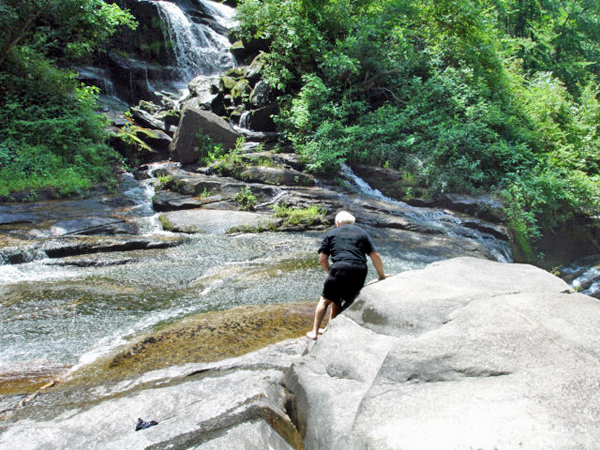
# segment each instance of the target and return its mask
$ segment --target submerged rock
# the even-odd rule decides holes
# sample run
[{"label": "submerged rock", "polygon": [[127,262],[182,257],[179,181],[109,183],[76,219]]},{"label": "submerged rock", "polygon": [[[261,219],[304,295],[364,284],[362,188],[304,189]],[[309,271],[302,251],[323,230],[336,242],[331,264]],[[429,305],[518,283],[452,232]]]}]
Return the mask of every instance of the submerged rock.
[{"label": "submerged rock", "polygon": [[[228,449],[232,448],[290,450],[301,448],[299,436],[285,410],[286,394],[282,384],[284,372],[306,347],[305,339],[294,339],[270,346],[258,352],[236,358],[208,364],[192,364],[143,374],[110,388],[96,388],[95,392],[100,398],[93,402],[82,402],[68,392],[57,393],[56,397],[70,400],[62,405],[51,407],[40,405],[43,416],[36,419],[24,418],[2,428],[0,436],[0,447],[27,450],[51,448],[88,448],[141,450],[150,448],[197,449]],[[147,418],[157,424],[146,429],[135,430],[139,417]],[[35,417],[36,408],[31,406],[26,411]]]}]

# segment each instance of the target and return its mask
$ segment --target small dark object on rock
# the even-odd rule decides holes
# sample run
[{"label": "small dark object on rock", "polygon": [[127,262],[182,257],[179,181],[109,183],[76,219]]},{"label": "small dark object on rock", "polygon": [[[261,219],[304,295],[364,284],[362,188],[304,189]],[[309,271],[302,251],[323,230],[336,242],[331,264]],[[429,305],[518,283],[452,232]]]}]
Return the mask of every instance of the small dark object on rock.
[{"label": "small dark object on rock", "polygon": [[153,426],[158,425],[158,422],[151,420],[153,421],[146,422],[144,421],[140,418],[138,418],[138,421],[135,428],[135,431],[137,431],[148,428]]}]

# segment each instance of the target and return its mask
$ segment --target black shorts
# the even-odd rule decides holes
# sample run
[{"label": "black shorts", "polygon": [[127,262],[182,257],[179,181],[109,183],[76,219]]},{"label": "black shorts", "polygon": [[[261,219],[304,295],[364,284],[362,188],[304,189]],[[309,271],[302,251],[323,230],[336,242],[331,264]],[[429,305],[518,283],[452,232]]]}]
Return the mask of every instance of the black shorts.
[{"label": "black shorts", "polygon": [[325,299],[332,301],[341,307],[342,299],[346,302],[344,306],[349,306],[357,296],[364,285],[368,270],[366,265],[350,264],[342,262],[337,262],[330,266],[329,274],[324,283],[322,295]]}]

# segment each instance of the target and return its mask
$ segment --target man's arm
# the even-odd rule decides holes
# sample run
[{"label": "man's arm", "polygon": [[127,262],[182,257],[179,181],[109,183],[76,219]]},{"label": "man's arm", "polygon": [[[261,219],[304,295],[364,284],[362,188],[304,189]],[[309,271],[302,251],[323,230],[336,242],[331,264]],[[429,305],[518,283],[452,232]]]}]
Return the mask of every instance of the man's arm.
[{"label": "man's arm", "polygon": [[392,275],[388,275],[384,272],[382,260],[378,252],[374,251],[376,252],[373,252],[368,255],[371,259],[374,266],[378,274],[378,280],[382,280]]},{"label": "man's arm", "polygon": [[328,255],[324,253],[319,253],[319,262],[321,266],[326,273],[329,273],[329,266],[330,268],[329,261],[329,255]]}]

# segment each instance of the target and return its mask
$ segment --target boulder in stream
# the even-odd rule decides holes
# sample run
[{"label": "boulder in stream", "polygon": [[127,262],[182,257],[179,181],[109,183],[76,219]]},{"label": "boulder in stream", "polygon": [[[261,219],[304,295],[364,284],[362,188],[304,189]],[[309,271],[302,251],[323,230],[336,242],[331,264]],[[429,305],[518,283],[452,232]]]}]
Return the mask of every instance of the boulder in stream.
[{"label": "boulder in stream", "polygon": [[181,117],[180,122],[170,147],[172,159],[183,164],[193,164],[197,163],[200,156],[198,146],[198,140],[197,136],[200,131],[204,134],[212,139],[215,143],[220,144],[226,149],[233,149],[240,134],[236,132],[226,120],[211,112],[188,106],[184,108]]},{"label": "boulder in stream", "polygon": [[276,221],[268,214],[239,211],[215,210],[196,209],[192,210],[184,210],[168,212],[160,216],[164,228],[170,231],[190,233],[225,234],[240,229],[267,228]]}]

